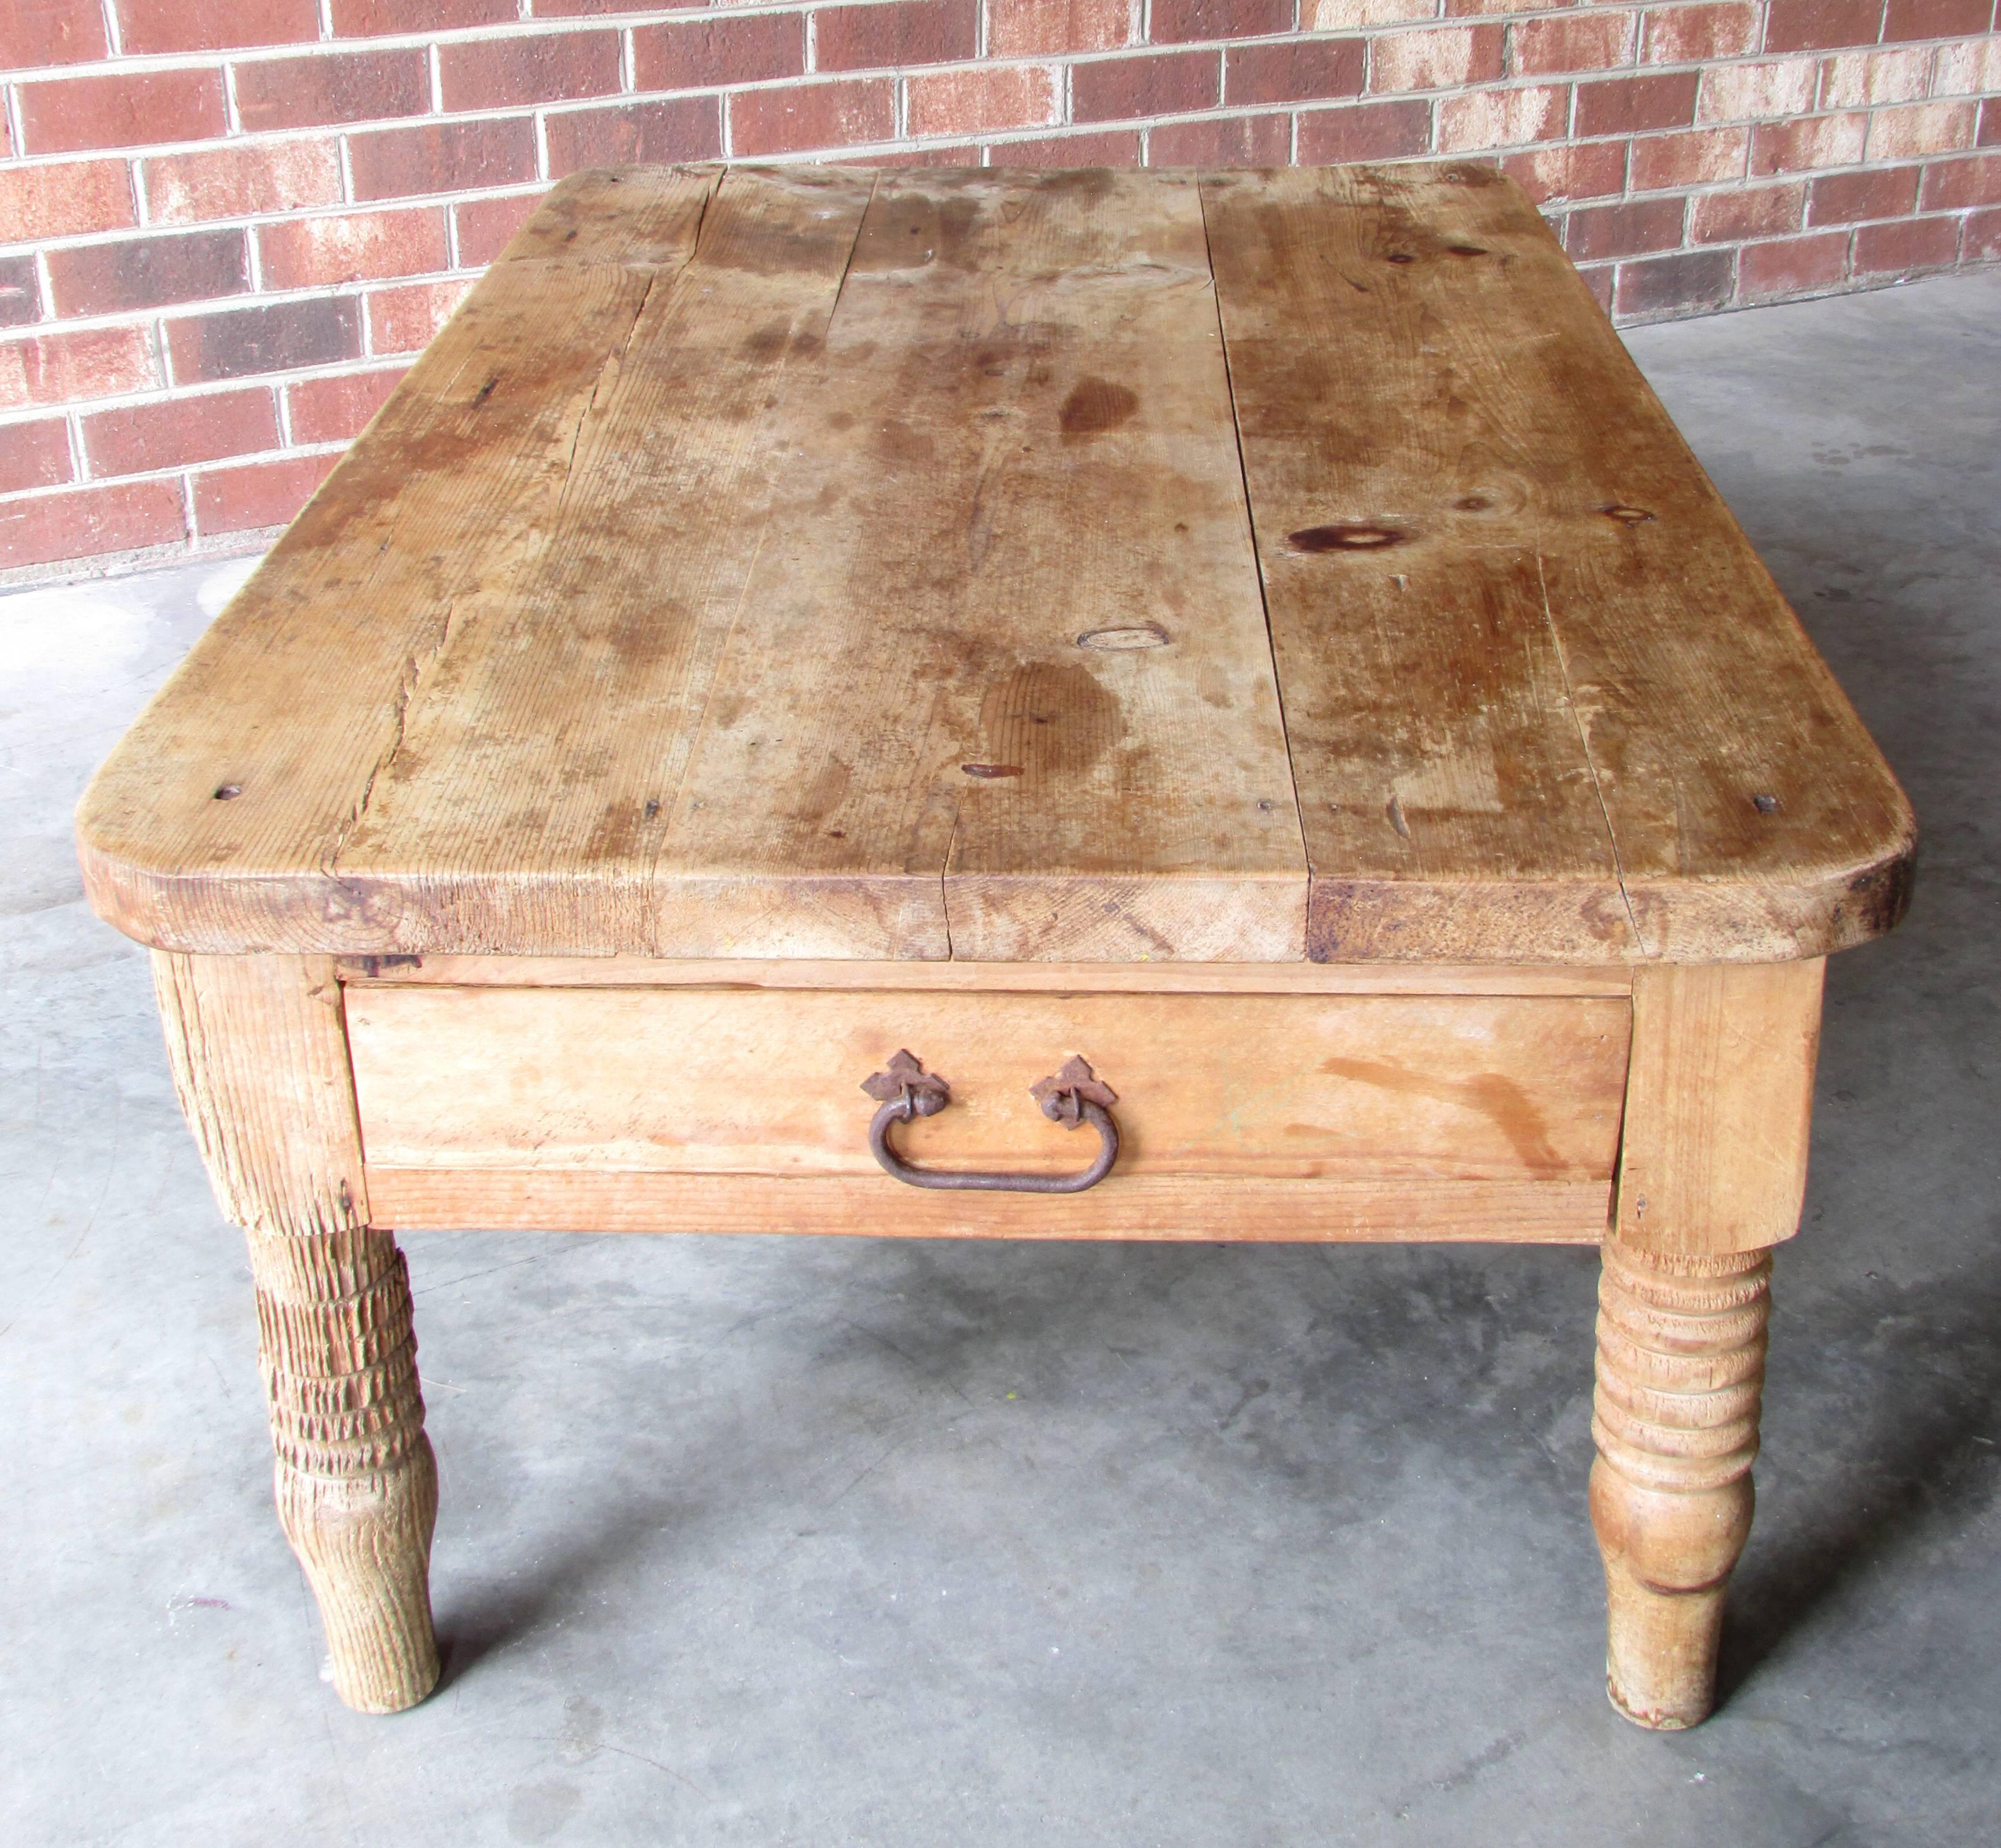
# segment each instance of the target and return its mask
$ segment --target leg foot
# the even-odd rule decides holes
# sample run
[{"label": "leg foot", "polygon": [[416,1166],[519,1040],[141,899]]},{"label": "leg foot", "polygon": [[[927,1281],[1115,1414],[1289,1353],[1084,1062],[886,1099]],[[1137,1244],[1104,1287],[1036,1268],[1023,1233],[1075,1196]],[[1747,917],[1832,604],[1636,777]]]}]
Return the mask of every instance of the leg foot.
[{"label": "leg foot", "polygon": [[390,1713],[416,1704],[433,1688],[440,1672],[428,1594],[429,1556],[438,1498],[434,1459],[425,1434],[405,1265],[389,1233],[365,1228],[290,1237],[251,1234],[263,1367],[276,1457],[276,1493],[280,1521],[315,1594],[324,1624],[337,1693],[347,1705],[367,1713]]},{"label": "leg foot", "polygon": [[1607,1693],[1621,1714],[1647,1728],[1676,1730],[1696,1724],[1711,1711],[1725,1585],[1749,1532],[1769,1302],[1770,1254],[1766,1251],[1706,1257],[1666,1256],[1612,1238],[1603,1246],[1593,1432],[1599,1453],[1591,1478],[1591,1513],[1605,1564],[1608,1596]]}]

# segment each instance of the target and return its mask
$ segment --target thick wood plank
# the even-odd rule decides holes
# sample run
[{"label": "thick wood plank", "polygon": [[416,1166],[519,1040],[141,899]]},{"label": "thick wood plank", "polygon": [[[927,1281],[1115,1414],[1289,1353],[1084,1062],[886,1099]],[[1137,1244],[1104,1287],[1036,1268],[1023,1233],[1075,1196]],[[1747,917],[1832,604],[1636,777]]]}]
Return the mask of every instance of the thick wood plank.
[{"label": "thick wood plank", "polygon": [[1913,826],[1901,792],[1738,527],[1524,195],[1491,169],[1468,165],[1213,175],[1203,182],[1212,251],[1312,876],[1309,952],[1316,958],[1773,959],[1818,955],[1888,929],[1904,905]]},{"label": "thick wood plank", "polygon": [[339,853],[381,770],[400,750],[408,710],[454,636],[510,608],[521,569],[548,544],[572,479],[579,434],[599,393],[615,380],[648,294],[687,260],[715,177],[708,171],[637,169],[566,181],[481,282],[252,578],[146,710],[87,791],[77,816],[80,856],[92,907],[127,934],[160,948],[199,952],[394,948],[406,925],[392,892],[353,884],[339,869]]},{"label": "thick wood plank", "polygon": [[398,1169],[369,1166],[369,1183],[384,1210],[403,1230],[475,1229],[674,1233],[789,1233],[838,1235],[1276,1242],[1457,1241],[1592,1244],[1604,1237],[1608,1191],[1603,1182],[1241,1179],[1206,1184],[1179,1177],[1133,1177],[1115,1190],[1108,1182],[1084,1194],[1054,1199],[1008,1194],[960,1195],[917,1191],[879,1175],[870,1178],[506,1170]]},{"label": "thick wood plank", "polygon": [[346,1013],[367,1158],[383,1166],[872,1175],[863,1081],[905,1047],[952,1083],[952,1107],[900,1134],[911,1159],[951,1166],[1049,1174],[1079,1168],[1089,1151],[1042,1116],[1028,1088],[1081,1053],[1116,1092],[1123,1147],[1109,1190],[1148,1175],[1609,1181],[1616,1147],[1631,1008],[1623,999],[1571,998],[818,993],[701,989],[456,989],[415,987],[349,990]]},{"label": "thick wood plank", "polygon": [[[1304,863],[1233,435],[1198,194],[1191,181],[1140,174],[884,174],[863,223],[812,399],[784,433],[793,453],[671,822],[662,867],[807,865],[872,880],[883,868],[940,876],[955,959],[1296,959],[1303,955]],[[744,934],[731,954],[768,954]]]},{"label": "thick wood plank", "polygon": [[1669,1253],[1696,1255],[1753,1251],[1791,1237],[1797,1230],[1804,1191],[1825,963],[1818,959],[1764,966],[1647,968],[1635,971],[1633,1039],[1616,1209],[1617,1235],[1629,1243]]},{"label": "thick wood plank", "polygon": [[949,962],[788,960],[445,956],[340,959],[337,965],[343,983],[358,987],[410,984],[511,987],[693,987],[719,988],[1049,993],[1630,996],[1634,971],[1627,965],[1478,965],[1140,962]]}]

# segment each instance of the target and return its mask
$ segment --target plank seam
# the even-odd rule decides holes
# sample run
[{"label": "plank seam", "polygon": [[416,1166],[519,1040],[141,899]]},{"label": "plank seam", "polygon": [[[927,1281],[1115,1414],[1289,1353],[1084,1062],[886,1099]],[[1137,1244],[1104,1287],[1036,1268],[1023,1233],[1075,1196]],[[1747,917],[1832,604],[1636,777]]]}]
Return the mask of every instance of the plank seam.
[{"label": "plank seam", "polygon": [[1211,292],[1231,418],[1231,432],[1238,465],[1238,476],[1263,620],[1274,691],[1286,751],[1288,780],[1293,791],[1296,825],[1298,828],[1305,889],[1302,905],[1302,924],[1310,919],[1314,867],[1304,827],[1303,807],[1286,712],[1285,689],[1277,659],[1255,513],[1250,487],[1230,355],[1230,344],[1221,305],[1220,284],[1216,273],[1207,211],[1206,180],[1198,176],[1195,190],[1202,220]]}]

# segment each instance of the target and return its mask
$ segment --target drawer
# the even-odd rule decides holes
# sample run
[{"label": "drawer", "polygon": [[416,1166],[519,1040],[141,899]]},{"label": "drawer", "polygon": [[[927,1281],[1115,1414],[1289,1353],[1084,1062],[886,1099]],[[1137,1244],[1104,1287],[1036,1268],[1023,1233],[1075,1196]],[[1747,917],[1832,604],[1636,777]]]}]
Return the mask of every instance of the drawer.
[{"label": "drawer", "polygon": [[[350,988],[347,1022],[373,1214],[383,1223],[785,1230],[1190,1237],[1491,1237],[1594,1239],[1602,1234],[1616,1157],[1632,1015],[1626,998],[1601,996],[842,991],[638,987],[517,988],[419,984]],[[1043,1119],[1028,1088],[1079,1053],[1117,1093],[1122,1151],[1112,1175],[1084,1195],[947,1194],[905,1186],[881,1172],[867,1147],[872,1104],[861,1084],[904,1047],[952,1082],[952,1106],[897,1132],[908,1158],[921,1164],[1053,1174],[1082,1168],[1095,1144]]]}]

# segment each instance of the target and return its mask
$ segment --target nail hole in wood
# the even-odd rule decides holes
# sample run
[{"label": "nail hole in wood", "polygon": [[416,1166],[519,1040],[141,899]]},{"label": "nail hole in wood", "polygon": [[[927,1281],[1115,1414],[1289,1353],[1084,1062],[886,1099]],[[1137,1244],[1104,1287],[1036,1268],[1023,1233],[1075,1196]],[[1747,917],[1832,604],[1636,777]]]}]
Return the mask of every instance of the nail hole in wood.
[{"label": "nail hole in wood", "polygon": [[240,785],[231,783],[226,783],[218,787],[213,792],[213,799],[218,801],[227,801],[233,799],[242,794]]},{"label": "nail hole in wood", "polygon": [[1781,806],[1777,796],[1766,793],[1756,793],[1751,798],[1754,807],[1761,813],[1768,814],[1776,812]]},{"label": "nail hole in wood", "polygon": [[977,779],[996,779],[1019,777],[1025,774],[1022,766],[1005,764],[966,763],[960,766],[962,774]]}]

